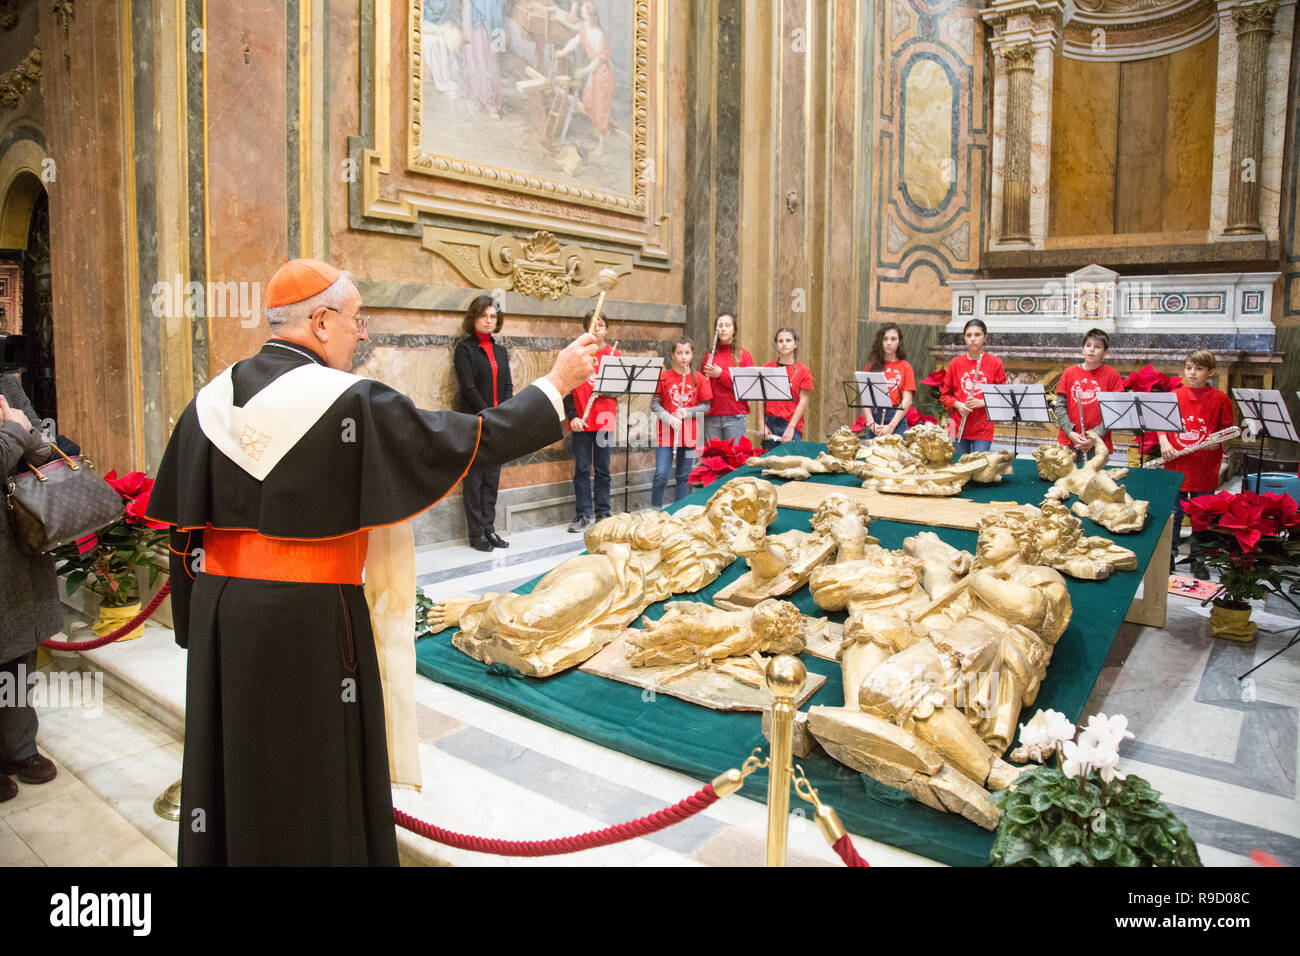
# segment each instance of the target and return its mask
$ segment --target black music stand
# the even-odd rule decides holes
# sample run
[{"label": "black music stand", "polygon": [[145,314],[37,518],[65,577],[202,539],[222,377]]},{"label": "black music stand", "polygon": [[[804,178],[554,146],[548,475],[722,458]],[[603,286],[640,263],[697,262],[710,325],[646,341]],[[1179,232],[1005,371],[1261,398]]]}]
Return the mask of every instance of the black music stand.
[{"label": "black music stand", "polygon": [[625,512],[630,511],[630,396],[637,394],[653,394],[657,388],[664,361],[661,357],[609,356],[602,360],[593,391],[603,396],[619,398],[625,395],[629,396],[627,414],[624,418],[624,441],[625,459],[624,472],[625,476],[624,507]]},{"label": "black music stand", "polygon": [[1047,398],[1043,384],[985,384],[981,386],[987,414],[991,421],[1000,422],[1012,421],[1014,426],[1013,437],[1013,455],[1018,455],[1018,425],[1020,421],[1039,422],[1050,422],[1051,418],[1047,405]]},{"label": "black music stand", "polygon": [[1233,388],[1233,397],[1242,409],[1243,420],[1252,420],[1260,424],[1256,477],[1256,493],[1260,492],[1262,476],[1262,457],[1265,436],[1292,442],[1300,441],[1295,430],[1280,391],[1245,388]]},{"label": "black music stand", "polygon": [[1101,392],[1098,397],[1103,422],[1111,432],[1122,430],[1136,431],[1139,435],[1139,467],[1143,465],[1142,439],[1147,431],[1180,433],[1184,428],[1176,394],[1156,392]]},{"label": "black music stand", "polygon": [[[885,407],[896,407],[891,397],[891,389],[883,371],[877,372],[856,371],[855,380],[842,382],[847,408],[870,409]],[[874,422],[874,413],[871,418]]]}]

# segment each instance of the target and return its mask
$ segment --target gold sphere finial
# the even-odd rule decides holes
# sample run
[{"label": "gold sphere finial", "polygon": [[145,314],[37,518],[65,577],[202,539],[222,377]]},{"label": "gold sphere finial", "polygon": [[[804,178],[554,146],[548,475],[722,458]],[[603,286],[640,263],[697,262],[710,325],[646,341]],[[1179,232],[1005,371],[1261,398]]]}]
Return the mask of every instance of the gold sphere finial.
[{"label": "gold sphere finial", "polygon": [[788,655],[780,655],[771,659],[767,665],[766,676],[767,687],[777,700],[792,700],[798,696],[805,684],[807,674],[805,666],[796,657]]}]

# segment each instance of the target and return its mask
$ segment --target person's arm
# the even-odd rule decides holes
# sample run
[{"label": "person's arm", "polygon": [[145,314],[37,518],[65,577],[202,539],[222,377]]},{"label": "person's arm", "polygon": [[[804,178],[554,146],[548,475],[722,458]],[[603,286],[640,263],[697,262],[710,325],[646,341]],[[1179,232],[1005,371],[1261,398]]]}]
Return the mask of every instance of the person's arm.
[{"label": "person's arm", "polygon": [[802,419],[809,400],[809,394],[807,390],[802,390],[797,405],[783,436],[784,441],[791,441],[796,433],[797,425]]},{"label": "person's arm", "polygon": [[169,577],[174,639],[180,648],[188,648],[191,595],[197,573],[203,571],[203,530],[194,530],[182,532],[172,528],[169,537]]},{"label": "person's arm", "polygon": [[458,381],[460,394],[466,406],[470,412],[478,412],[490,406],[478,389],[475,380],[472,355],[469,351],[473,346],[463,343],[458,345],[454,353],[454,367]]},{"label": "person's arm", "polygon": [[510,369],[508,351],[502,346],[493,346],[499,350],[496,357],[498,364],[498,388],[502,401],[510,399],[514,393],[512,375]]},{"label": "person's arm", "polygon": [[671,427],[675,427],[676,422],[673,415],[665,410],[661,401],[659,392],[652,394],[651,403],[651,410],[653,415],[661,422]]},{"label": "person's arm", "polygon": [[913,391],[905,390],[900,403],[888,427],[891,433],[895,430],[898,426],[906,417],[907,410],[913,405]]}]

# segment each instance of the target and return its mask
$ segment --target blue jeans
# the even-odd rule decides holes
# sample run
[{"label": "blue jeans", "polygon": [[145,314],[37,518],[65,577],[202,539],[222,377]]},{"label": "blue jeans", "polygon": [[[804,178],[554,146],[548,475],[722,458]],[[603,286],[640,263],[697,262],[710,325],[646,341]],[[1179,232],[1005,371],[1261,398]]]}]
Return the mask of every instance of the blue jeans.
[{"label": "blue jeans", "polygon": [[745,435],[747,415],[724,415],[710,416],[706,415],[704,420],[705,440],[721,439],[729,442]]},{"label": "blue jeans", "polygon": [[[762,448],[766,451],[784,443],[782,437],[789,424],[789,419],[772,415],[765,415],[765,425],[769,433],[778,436],[777,438],[762,440]],[[796,429],[791,441],[803,441],[800,432]]]},{"label": "blue jeans", "polygon": [[664,495],[674,460],[676,458],[674,502],[686,496],[689,492],[688,476],[694,463],[696,452],[694,448],[682,447],[677,448],[660,446],[655,449],[655,467],[652,483],[651,504],[654,509],[662,509]]},{"label": "blue jeans", "polygon": [[962,439],[960,440],[954,440],[954,445],[955,453],[958,458],[966,454],[974,452],[987,451],[991,450],[992,440],[978,440]]},{"label": "blue jeans", "polygon": [[[600,431],[571,432],[574,457],[574,485],[576,517],[601,518],[610,516],[610,499],[611,479],[610,466],[612,442],[599,440]],[[594,490],[592,479],[593,462],[595,474]],[[611,439],[613,434],[606,433]]]}]

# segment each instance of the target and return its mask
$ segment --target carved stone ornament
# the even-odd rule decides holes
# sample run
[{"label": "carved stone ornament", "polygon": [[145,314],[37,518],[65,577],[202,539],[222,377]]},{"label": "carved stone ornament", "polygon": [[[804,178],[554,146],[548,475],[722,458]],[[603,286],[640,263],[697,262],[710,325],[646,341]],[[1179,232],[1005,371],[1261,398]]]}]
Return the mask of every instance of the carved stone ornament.
[{"label": "carved stone ornament", "polygon": [[633,258],[631,254],[586,249],[575,244],[562,244],[553,233],[538,231],[522,238],[507,234],[495,236],[441,227],[426,227],[422,241],[423,247],[442,256],[471,284],[479,288],[513,291],[539,299],[558,299],[566,296],[593,297],[601,291],[595,275],[608,268],[620,276],[632,272]]},{"label": "carved stone ornament", "polygon": [[1000,53],[1008,70],[1033,70],[1034,47],[1026,42],[1005,48]]},{"label": "carved stone ornament", "polygon": [[40,39],[39,34],[35,40],[35,45],[19,65],[0,75],[0,104],[11,109],[17,108],[26,98],[32,89],[40,80],[42,73]]},{"label": "carved stone ornament", "polygon": [[1267,2],[1234,7],[1231,12],[1238,34],[1248,30],[1262,30],[1271,32],[1273,21],[1278,9],[1277,0],[1267,0]]},{"label": "carved stone ornament", "polygon": [[18,23],[21,5],[21,0],[0,0],[0,28],[7,30],[12,30]]}]

